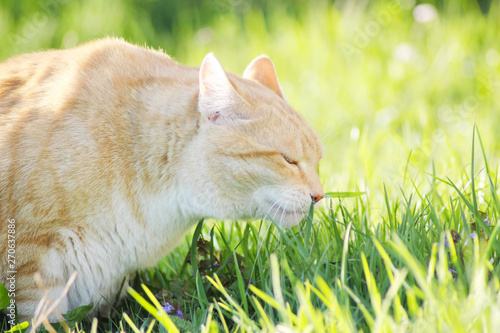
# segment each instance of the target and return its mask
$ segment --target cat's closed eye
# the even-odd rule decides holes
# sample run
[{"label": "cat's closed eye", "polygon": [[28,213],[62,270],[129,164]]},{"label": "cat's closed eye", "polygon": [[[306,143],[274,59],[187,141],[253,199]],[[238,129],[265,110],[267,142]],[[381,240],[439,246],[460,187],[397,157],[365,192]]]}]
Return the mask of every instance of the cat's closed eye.
[{"label": "cat's closed eye", "polygon": [[298,162],[296,161],[284,154],[282,154],[282,156],[287,163],[293,165],[297,166],[298,168]]}]

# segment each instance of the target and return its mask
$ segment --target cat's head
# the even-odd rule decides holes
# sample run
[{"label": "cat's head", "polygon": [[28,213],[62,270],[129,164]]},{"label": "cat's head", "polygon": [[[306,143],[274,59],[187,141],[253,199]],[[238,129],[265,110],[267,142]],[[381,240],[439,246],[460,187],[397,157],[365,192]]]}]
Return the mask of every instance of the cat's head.
[{"label": "cat's head", "polygon": [[277,79],[273,63],[265,56],[258,57],[247,67],[242,78],[231,73],[226,73],[214,55],[210,54],[205,57],[199,73],[199,93],[198,108],[201,115],[199,137],[199,143],[202,149],[203,169],[199,171],[205,174],[209,193],[204,193],[207,205],[212,205],[208,212],[211,217],[222,219],[245,219],[260,218],[271,219],[283,227],[289,227],[298,224],[308,212],[312,202],[318,202],[324,194],[318,175],[318,163],[322,156],[322,147],[316,132],[306,123],[305,119],[286,102]]}]

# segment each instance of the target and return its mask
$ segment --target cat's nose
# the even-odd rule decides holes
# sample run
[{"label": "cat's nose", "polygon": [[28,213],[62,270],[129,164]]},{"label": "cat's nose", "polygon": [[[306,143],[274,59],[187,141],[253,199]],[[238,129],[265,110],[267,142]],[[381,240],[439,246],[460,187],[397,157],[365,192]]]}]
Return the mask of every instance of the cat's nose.
[{"label": "cat's nose", "polygon": [[315,204],[320,201],[320,200],[324,198],[324,194],[322,193],[317,193],[315,194],[311,194],[311,197]]},{"label": "cat's nose", "polygon": [[311,181],[310,186],[311,186],[309,190],[312,201],[316,204],[318,202],[324,197],[324,191],[320,181],[318,177],[316,177]]}]

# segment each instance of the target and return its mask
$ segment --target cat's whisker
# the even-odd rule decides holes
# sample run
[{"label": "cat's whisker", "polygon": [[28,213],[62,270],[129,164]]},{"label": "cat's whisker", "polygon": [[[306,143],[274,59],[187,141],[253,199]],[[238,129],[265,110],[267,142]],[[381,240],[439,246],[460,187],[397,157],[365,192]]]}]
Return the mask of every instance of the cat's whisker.
[{"label": "cat's whisker", "polygon": [[[273,200],[274,203],[271,206],[267,211],[265,215],[266,217],[269,213],[270,215],[271,210],[277,205],[279,205],[279,199],[277,200]],[[286,189],[286,187],[284,186],[271,185],[269,186],[265,186],[259,189],[258,191],[263,189],[266,188],[280,188]],[[275,214],[276,216],[278,209],[279,211],[279,206],[276,211],[272,218],[274,221]],[[255,192],[254,195],[256,194]]]},{"label": "cat's whisker", "polygon": [[285,199],[281,197],[275,202],[278,204],[277,210],[277,214],[280,210],[281,211],[281,215],[279,221],[274,221],[277,222],[279,224],[281,224],[283,220],[283,217],[286,211],[286,210],[282,204],[283,201],[285,201]]},{"label": "cat's whisker", "polygon": [[270,215],[271,220],[274,222],[276,222],[275,218],[277,213],[279,212],[279,206],[278,201],[275,201],[273,205],[269,208],[268,212],[269,213],[265,215],[268,215],[272,209],[275,209],[275,211],[272,217]]},{"label": "cat's whisker", "polygon": [[266,213],[266,214],[270,212],[269,211],[274,207],[275,204],[276,206],[276,202],[274,200],[272,201],[273,203]]},{"label": "cat's whisker", "polygon": [[[294,200],[289,198],[288,199],[282,196],[281,196],[276,199],[272,199],[272,204],[267,210],[265,216],[280,224],[284,222],[286,218],[286,213],[293,215],[293,220],[300,220],[307,214],[308,210],[303,205],[299,205],[295,200],[300,200],[298,197]],[[285,204],[291,201],[297,203],[297,205],[292,205],[293,209],[289,209]],[[278,217],[278,215],[281,211],[281,213]]]},{"label": "cat's whisker", "polygon": [[283,223],[285,221],[285,217],[288,211],[287,210],[284,206],[281,206],[282,213],[281,214],[281,218],[280,222]]}]

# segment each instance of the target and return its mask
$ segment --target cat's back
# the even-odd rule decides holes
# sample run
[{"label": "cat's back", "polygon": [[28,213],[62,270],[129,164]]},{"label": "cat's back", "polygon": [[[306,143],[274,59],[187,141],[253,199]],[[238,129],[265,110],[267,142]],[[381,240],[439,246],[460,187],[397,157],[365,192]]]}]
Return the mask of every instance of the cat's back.
[{"label": "cat's back", "polygon": [[115,38],[107,38],[88,43],[72,49],[64,50],[53,50],[16,56],[0,64],[0,124],[5,123],[5,115],[9,112],[29,108],[33,102],[38,106],[46,102],[45,112],[49,112],[55,101],[87,94],[85,97],[99,98],[99,94],[104,96],[112,90],[111,86],[121,79],[136,78],[159,75],[182,67],[171,59],[166,54],[156,51],[139,47]]},{"label": "cat's back", "polygon": [[[106,175],[106,170],[116,171],[116,156],[121,153],[131,151],[132,136],[138,134],[132,130],[134,119],[141,117],[139,108],[134,109],[133,90],[144,85],[149,81],[157,81],[160,76],[164,82],[173,77],[186,76],[194,80],[193,72],[173,61],[164,53],[139,47],[114,38],[107,38],[67,50],[55,50],[17,56],[0,64],[0,203],[0,226],[7,222],[7,218],[19,217],[42,223],[37,216],[52,216],[62,217],[79,214],[73,210],[93,206],[86,200],[100,200],[94,191],[93,199],[88,197],[92,190],[110,188],[113,174]],[[36,207],[50,207],[51,211],[36,211]],[[66,207],[71,207],[73,212],[68,212]]]}]

